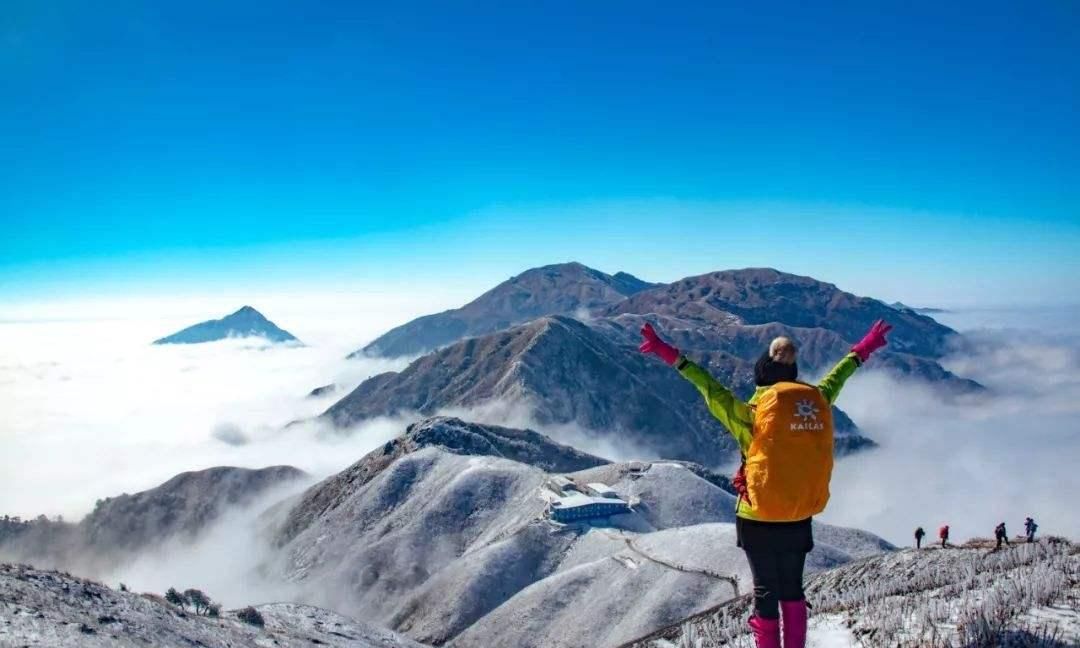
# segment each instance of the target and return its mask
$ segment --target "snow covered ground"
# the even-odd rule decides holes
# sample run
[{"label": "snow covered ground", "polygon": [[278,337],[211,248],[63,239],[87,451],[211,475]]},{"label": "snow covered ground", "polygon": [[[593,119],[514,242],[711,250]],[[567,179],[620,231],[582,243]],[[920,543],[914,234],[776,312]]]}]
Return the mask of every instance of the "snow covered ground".
[{"label": "snow covered ground", "polygon": [[153,646],[163,648],[201,646],[308,648],[315,646],[362,648],[424,648],[419,644],[395,633],[352,620],[329,611],[311,606],[283,603],[256,606],[264,621],[264,627],[258,627],[240,620],[236,610],[222,612],[218,619],[180,610],[157,596],[114,590],[101,584],[57,572],[43,571],[24,566],[0,564],[0,646],[33,646],[43,648],[78,648]]},{"label": "snow covered ground", "polygon": [[[813,606],[808,645],[819,648],[894,646],[900,648],[942,648],[954,646],[1028,646],[1040,648],[1062,648],[1080,645],[1080,547],[1063,540],[1048,538],[1034,544],[1022,544],[995,551],[989,542],[975,541],[961,547],[935,548],[885,553],[824,571],[808,579],[807,597]],[[625,646],[637,648],[712,648],[717,646],[752,647],[746,626],[750,602],[746,596]]]},{"label": "snow covered ground", "polygon": [[[292,513],[285,540],[271,568],[296,585],[301,599],[392,628],[422,642],[480,648],[498,645],[533,648],[614,646],[749,591],[752,582],[743,552],[735,546],[734,497],[689,467],[675,462],[607,464],[558,477],[533,466],[499,456],[457,454],[444,447],[431,445],[399,456],[376,451],[337,477],[312,487]],[[545,518],[545,491],[558,480],[605,483],[634,504],[633,512],[566,525]],[[856,530],[819,525],[821,540],[807,563],[810,571],[830,568],[861,556],[894,548],[876,536]]]},{"label": "snow covered ground", "polygon": [[[674,462],[608,464],[560,475],[552,470],[576,470],[582,463],[580,454],[535,435],[506,430],[479,430],[451,420],[439,420],[383,445],[342,472],[264,509],[256,507],[237,524],[213,525],[191,545],[178,546],[156,570],[155,586],[138,579],[139,588],[160,592],[171,584],[199,587],[231,606],[286,600],[317,606],[390,629],[421,643],[476,648],[505,645],[520,648],[609,648],[713,607],[749,591],[751,583],[745,557],[735,545],[734,498],[721,487],[727,482],[699,466]],[[553,522],[545,514],[552,483],[603,483],[634,504],[632,512],[568,524]],[[819,540],[807,563],[809,571],[827,569],[893,547],[870,533],[816,524]],[[212,557],[216,575],[210,579],[204,569],[178,573],[196,557]],[[25,615],[0,608],[0,622],[12,616],[24,624]],[[76,614],[77,624],[61,614],[58,627],[89,623]],[[128,564],[140,565],[140,554],[134,551],[123,554]],[[222,542],[220,528],[241,542]],[[199,624],[175,632],[201,632]],[[289,628],[303,621],[289,617]],[[150,569],[124,572],[127,577]]]}]

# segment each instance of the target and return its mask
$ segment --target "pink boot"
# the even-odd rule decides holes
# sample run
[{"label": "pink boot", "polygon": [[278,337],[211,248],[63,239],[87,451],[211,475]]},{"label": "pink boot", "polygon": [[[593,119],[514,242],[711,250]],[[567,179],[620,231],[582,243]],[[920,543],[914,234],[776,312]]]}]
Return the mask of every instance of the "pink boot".
[{"label": "pink boot", "polygon": [[749,624],[755,639],[756,648],[781,648],[780,637],[780,619],[766,619],[755,615],[750,618]]},{"label": "pink boot", "polygon": [[808,620],[807,605],[805,600],[796,601],[780,601],[783,621],[783,648],[804,648],[807,634],[807,624]]}]

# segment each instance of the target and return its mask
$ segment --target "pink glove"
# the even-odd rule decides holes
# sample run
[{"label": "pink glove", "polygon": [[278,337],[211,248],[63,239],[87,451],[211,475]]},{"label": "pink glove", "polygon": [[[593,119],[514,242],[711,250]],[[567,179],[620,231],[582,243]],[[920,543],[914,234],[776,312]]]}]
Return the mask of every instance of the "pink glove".
[{"label": "pink glove", "polygon": [[894,328],[883,320],[878,320],[873,324],[868,332],[861,341],[854,345],[851,350],[858,356],[861,362],[866,362],[873,352],[887,345],[886,334]]},{"label": "pink glove", "polygon": [[640,352],[654,354],[666,363],[672,365],[676,362],[680,354],[679,350],[663,341],[657,334],[651,324],[645,323],[641,330],[641,334],[645,341],[639,347]]}]

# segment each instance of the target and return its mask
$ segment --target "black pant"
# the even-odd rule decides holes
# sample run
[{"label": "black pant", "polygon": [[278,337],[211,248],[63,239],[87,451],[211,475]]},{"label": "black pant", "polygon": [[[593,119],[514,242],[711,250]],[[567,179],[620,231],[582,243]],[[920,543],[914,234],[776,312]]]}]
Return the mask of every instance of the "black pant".
[{"label": "black pant", "polygon": [[921,543],[922,537],[920,536],[916,536],[916,545],[917,549],[920,548],[921,548]]},{"label": "black pant", "polygon": [[754,600],[756,616],[773,620],[779,618],[779,601],[800,600],[804,598],[802,584],[805,555],[805,551],[747,550],[746,552],[754,582]]}]

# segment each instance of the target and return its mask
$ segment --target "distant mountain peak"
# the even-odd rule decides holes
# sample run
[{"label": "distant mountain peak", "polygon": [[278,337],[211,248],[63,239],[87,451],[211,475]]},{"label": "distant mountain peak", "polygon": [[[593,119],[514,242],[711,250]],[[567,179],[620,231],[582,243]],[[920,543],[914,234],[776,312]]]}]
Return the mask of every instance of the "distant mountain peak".
[{"label": "distant mountain peak", "polygon": [[[697,461],[711,466],[729,460],[737,448],[700,403],[700,394],[675,371],[640,354],[635,346],[618,344],[612,337],[571,317],[558,315],[541,317],[509,329],[457,342],[420,358],[401,371],[381,374],[366,380],[324,412],[323,417],[342,428],[376,417],[415,413],[430,416],[446,410],[460,411],[475,407],[527,405],[539,425],[575,425],[589,438],[618,438],[618,443],[652,456]],[[725,355],[723,365],[708,368],[741,393],[752,378],[752,364]],[[840,439],[860,439],[847,419],[837,411]],[[837,448],[849,449],[843,442]]]},{"label": "distant mountain peak", "polygon": [[836,333],[849,344],[858,340],[875,320],[885,318],[894,326],[888,351],[909,353],[933,359],[941,358],[948,350],[955,331],[917,312],[906,310],[899,311],[878,300],[845,292],[835,285],[809,277],[787,273],[771,268],[746,268],[720,271],[684,278],[669,284],[641,292],[611,306],[602,315],[610,317],[627,314],[654,314],[691,322],[695,329],[702,330],[707,327],[728,330],[735,326],[757,326],[778,324],[805,329],[827,329]]},{"label": "distant mountain peak", "polygon": [[171,335],[156,340],[153,344],[191,344],[215,341],[229,338],[250,337],[260,337],[272,342],[300,342],[297,338],[287,331],[280,328],[252,306],[245,305],[236,311],[220,319],[205,321],[186,328]]},{"label": "distant mountain peak", "polygon": [[579,316],[607,308],[643,291],[658,285],[644,281],[622,271],[612,276],[576,261],[535,267],[524,271],[499,284],[462,307],[418,318],[389,331],[349,357],[372,355],[390,357],[408,356],[440,348],[465,338],[493,333],[539,317],[556,315]]}]

